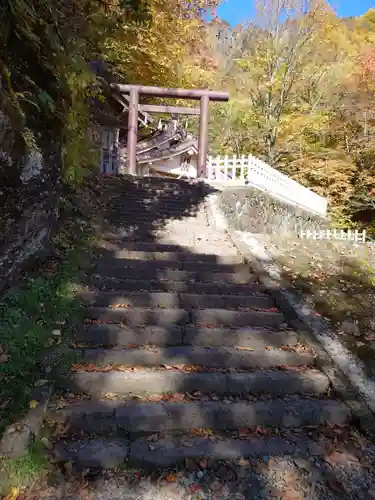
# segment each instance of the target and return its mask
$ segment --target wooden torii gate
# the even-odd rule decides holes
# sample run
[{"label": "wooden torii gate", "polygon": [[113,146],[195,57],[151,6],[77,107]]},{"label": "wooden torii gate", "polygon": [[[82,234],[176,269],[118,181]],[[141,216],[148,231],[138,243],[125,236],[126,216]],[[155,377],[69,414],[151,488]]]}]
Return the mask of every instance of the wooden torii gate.
[{"label": "wooden torii gate", "polygon": [[[208,128],[208,114],[210,101],[225,102],[229,101],[229,94],[224,92],[205,90],[195,90],[134,85],[120,84],[111,84],[111,87],[121,94],[129,94],[128,136],[127,143],[128,173],[132,175],[136,175],[136,153],[138,122],[138,111],[153,113],[167,113],[191,115],[196,115],[200,116],[199,125],[198,156],[198,162],[197,169],[199,177],[205,176],[206,167]],[[138,102],[142,95],[153,97],[178,98],[194,100],[200,100],[200,108],[189,108],[160,105],[143,105]]]}]

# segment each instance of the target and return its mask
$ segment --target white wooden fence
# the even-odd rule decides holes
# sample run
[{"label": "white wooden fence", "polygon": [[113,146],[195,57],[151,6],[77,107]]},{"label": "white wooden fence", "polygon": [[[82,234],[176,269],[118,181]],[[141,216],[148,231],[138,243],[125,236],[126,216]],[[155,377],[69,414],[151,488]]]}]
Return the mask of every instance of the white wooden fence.
[{"label": "white wooden fence", "polygon": [[320,230],[310,231],[312,230],[302,231],[299,235],[302,239],[324,240],[336,240],[358,242],[366,242],[366,231],[364,230],[360,232],[359,230],[350,230],[346,231],[333,229],[335,230],[326,229],[328,230]]},{"label": "white wooden fence", "polygon": [[270,194],[274,197],[308,210],[309,211],[321,215],[326,215],[327,209],[327,200],[270,166],[258,158],[249,155],[240,157],[232,156],[219,156],[215,157],[209,156],[207,164],[207,178],[210,183],[220,183],[236,185],[250,185]]}]

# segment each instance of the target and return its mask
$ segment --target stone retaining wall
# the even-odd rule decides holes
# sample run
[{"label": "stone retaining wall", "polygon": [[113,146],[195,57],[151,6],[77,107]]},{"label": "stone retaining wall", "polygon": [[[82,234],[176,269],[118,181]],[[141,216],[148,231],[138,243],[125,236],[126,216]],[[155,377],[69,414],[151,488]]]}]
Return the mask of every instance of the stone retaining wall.
[{"label": "stone retaining wall", "polygon": [[310,213],[300,208],[296,207],[275,199],[268,194],[251,187],[233,187],[229,188],[224,188],[219,195],[219,206],[224,213],[230,229],[259,234],[271,234],[276,232],[280,235],[292,234],[296,235],[303,231],[325,229],[329,227],[329,220]]}]

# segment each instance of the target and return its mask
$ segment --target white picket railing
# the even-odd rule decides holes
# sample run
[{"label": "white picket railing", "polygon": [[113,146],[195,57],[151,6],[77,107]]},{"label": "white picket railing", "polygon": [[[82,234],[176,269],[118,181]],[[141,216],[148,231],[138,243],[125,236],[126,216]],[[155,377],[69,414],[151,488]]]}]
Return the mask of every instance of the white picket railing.
[{"label": "white picket railing", "polygon": [[359,230],[349,230],[347,231],[334,229],[334,230],[327,229],[325,230],[313,230],[302,231],[299,235],[300,237],[305,239],[322,240],[336,240],[358,242],[366,242],[366,231],[364,230],[360,232]]},{"label": "white picket railing", "polygon": [[317,214],[322,215],[326,215],[327,211],[327,199],[318,195],[314,192],[288,177],[259,159],[251,155],[238,157],[234,156],[213,157],[209,156],[207,163],[207,181],[214,182],[237,185],[250,185],[269,193],[274,197],[293,204]]}]

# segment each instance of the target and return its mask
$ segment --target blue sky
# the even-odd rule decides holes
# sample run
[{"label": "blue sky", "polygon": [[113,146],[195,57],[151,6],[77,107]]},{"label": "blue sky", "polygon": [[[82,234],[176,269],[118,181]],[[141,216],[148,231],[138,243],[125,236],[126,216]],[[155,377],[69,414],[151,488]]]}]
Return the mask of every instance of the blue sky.
[{"label": "blue sky", "polygon": [[[237,24],[245,21],[250,18],[253,11],[253,0],[224,0],[218,11],[219,16],[231,24]],[[329,2],[333,5],[338,15],[347,17],[350,16],[357,16],[365,13],[371,8],[375,7],[375,0],[333,0]]]}]

